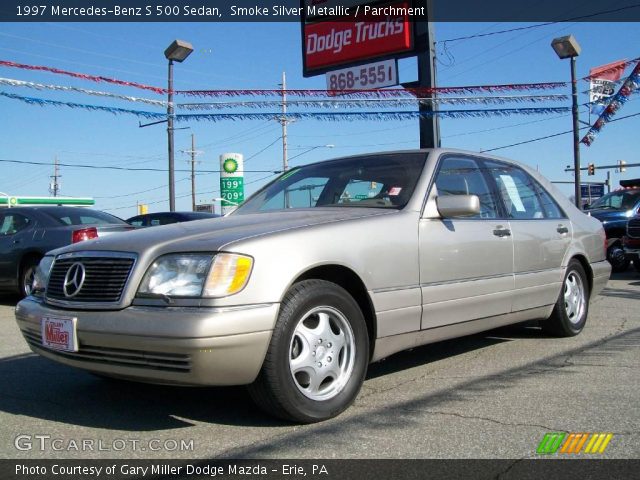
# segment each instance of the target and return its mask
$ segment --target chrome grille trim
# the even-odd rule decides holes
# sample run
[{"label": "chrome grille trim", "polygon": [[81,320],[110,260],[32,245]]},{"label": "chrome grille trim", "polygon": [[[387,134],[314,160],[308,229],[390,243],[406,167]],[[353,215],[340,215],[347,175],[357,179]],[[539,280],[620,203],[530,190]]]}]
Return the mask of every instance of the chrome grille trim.
[{"label": "chrome grille trim", "polygon": [[[69,308],[89,308],[104,309],[116,307],[122,307],[121,303],[137,260],[137,254],[122,252],[96,251],[80,251],[57,255],[53,263],[45,295],[47,303],[58,306]],[[81,262],[85,268],[86,274],[86,279],[79,293],[72,298],[68,298],[64,295],[63,288],[64,279],[68,269],[76,262]]]},{"label": "chrome grille trim", "polygon": [[191,369],[191,356],[187,354],[168,353],[100,347],[80,343],[80,348],[78,352],[69,352],[50,349],[42,345],[41,338],[41,333],[30,329],[23,329],[22,333],[28,344],[32,347],[60,357],[83,362],[155,370],[172,372],[189,373]]}]

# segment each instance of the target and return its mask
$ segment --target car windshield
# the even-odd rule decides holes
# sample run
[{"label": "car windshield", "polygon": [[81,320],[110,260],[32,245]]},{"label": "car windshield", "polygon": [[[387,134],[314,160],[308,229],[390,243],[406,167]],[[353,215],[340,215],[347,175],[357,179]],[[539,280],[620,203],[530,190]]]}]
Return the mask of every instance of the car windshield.
[{"label": "car windshield", "polygon": [[640,190],[629,190],[625,191],[618,191],[607,194],[594,202],[589,208],[590,210],[595,209],[628,210],[633,208],[638,201],[640,201]]},{"label": "car windshield", "polygon": [[59,222],[68,225],[90,225],[113,224],[127,224],[123,220],[119,218],[101,211],[92,210],[88,210],[80,208],[75,208],[71,209],[50,210],[45,213]]},{"label": "car windshield", "polygon": [[233,213],[244,214],[266,211],[323,207],[359,207],[401,209],[406,205],[412,195],[425,163],[426,153],[395,153],[345,158],[293,168],[279,177],[252,196]]}]

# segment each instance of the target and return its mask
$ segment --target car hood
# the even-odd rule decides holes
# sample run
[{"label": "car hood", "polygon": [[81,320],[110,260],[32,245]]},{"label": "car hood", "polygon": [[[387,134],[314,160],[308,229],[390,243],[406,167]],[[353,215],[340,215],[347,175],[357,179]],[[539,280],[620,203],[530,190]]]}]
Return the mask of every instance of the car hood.
[{"label": "car hood", "polygon": [[125,233],[79,243],[55,250],[51,253],[56,254],[90,250],[130,252],[141,254],[151,249],[162,252],[173,251],[177,252],[218,251],[230,244],[248,238],[312,226],[373,216],[397,213],[399,211],[368,208],[333,207],[335,208],[319,208],[238,215],[179,223],[136,230]]},{"label": "car hood", "polygon": [[588,210],[587,213],[601,221],[605,220],[609,220],[620,219],[626,218],[626,211],[622,210],[600,209],[595,209],[593,210]]}]

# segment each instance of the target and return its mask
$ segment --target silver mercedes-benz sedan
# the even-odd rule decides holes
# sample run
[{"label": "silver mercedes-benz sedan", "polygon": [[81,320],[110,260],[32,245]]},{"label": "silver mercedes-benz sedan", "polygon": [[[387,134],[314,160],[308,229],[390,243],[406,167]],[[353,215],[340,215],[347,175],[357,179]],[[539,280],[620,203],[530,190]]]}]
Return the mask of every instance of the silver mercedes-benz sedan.
[{"label": "silver mercedes-benz sedan", "polygon": [[228,217],[163,226],[95,240],[56,250],[44,257],[37,270],[33,295],[17,304],[17,323],[32,350],[50,359],[107,376],[156,383],[190,385],[246,385],[259,406],[276,416],[300,422],[313,422],[336,416],[353,402],[364,381],[368,364],[405,349],[523,321],[539,320],[544,331],[560,336],[575,336],[586,326],[590,299],[604,288],[611,270],[605,259],[606,237],[599,221],[580,212],[555,187],[532,169],[505,159],[455,150],[439,149],[360,155],[292,168],[257,192]]}]

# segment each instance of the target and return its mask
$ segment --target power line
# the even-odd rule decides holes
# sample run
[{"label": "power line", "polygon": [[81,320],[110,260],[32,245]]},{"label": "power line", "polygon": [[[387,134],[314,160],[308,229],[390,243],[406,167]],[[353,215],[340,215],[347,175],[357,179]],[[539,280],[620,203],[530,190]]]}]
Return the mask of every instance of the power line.
[{"label": "power line", "polygon": [[[74,168],[99,169],[126,171],[157,172],[167,172],[167,169],[157,168],[135,168],[112,166],[101,166],[78,164],[74,164],[58,163],[59,166],[64,166]],[[51,165],[51,162],[45,162],[25,161],[9,159],[0,159],[0,162],[18,164],[41,165]],[[244,170],[248,173],[278,173],[271,170]],[[222,170],[203,170],[202,173],[220,173]],[[176,172],[190,172],[190,169],[175,169]]]},{"label": "power line", "polygon": [[[526,144],[559,136],[574,132],[571,130],[567,130],[569,131],[560,132],[553,134],[524,141],[502,146],[489,149],[481,150],[481,152],[489,152],[521,145]],[[633,117],[639,116],[640,112],[628,115],[610,120],[609,123],[611,123]],[[591,126],[585,126],[580,128],[580,130],[583,130],[591,128]]]},{"label": "power line", "polygon": [[640,4],[636,4],[627,6],[615,9],[608,10],[585,15],[578,16],[555,21],[508,29],[494,32],[482,33],[437,41],[436,43],[442,43],[459,41],[496,35],[518,31],[534,29],[559,23],[572,22],[602,15],[624,11],[630,9],[639,8]]},{"label": "power line", "polygon": [[283,137],[279,136],[275,140],[265,147],[259,151],[253,154],[244,160],[246,162],[257,156],[262,153],[275,144]]}]

